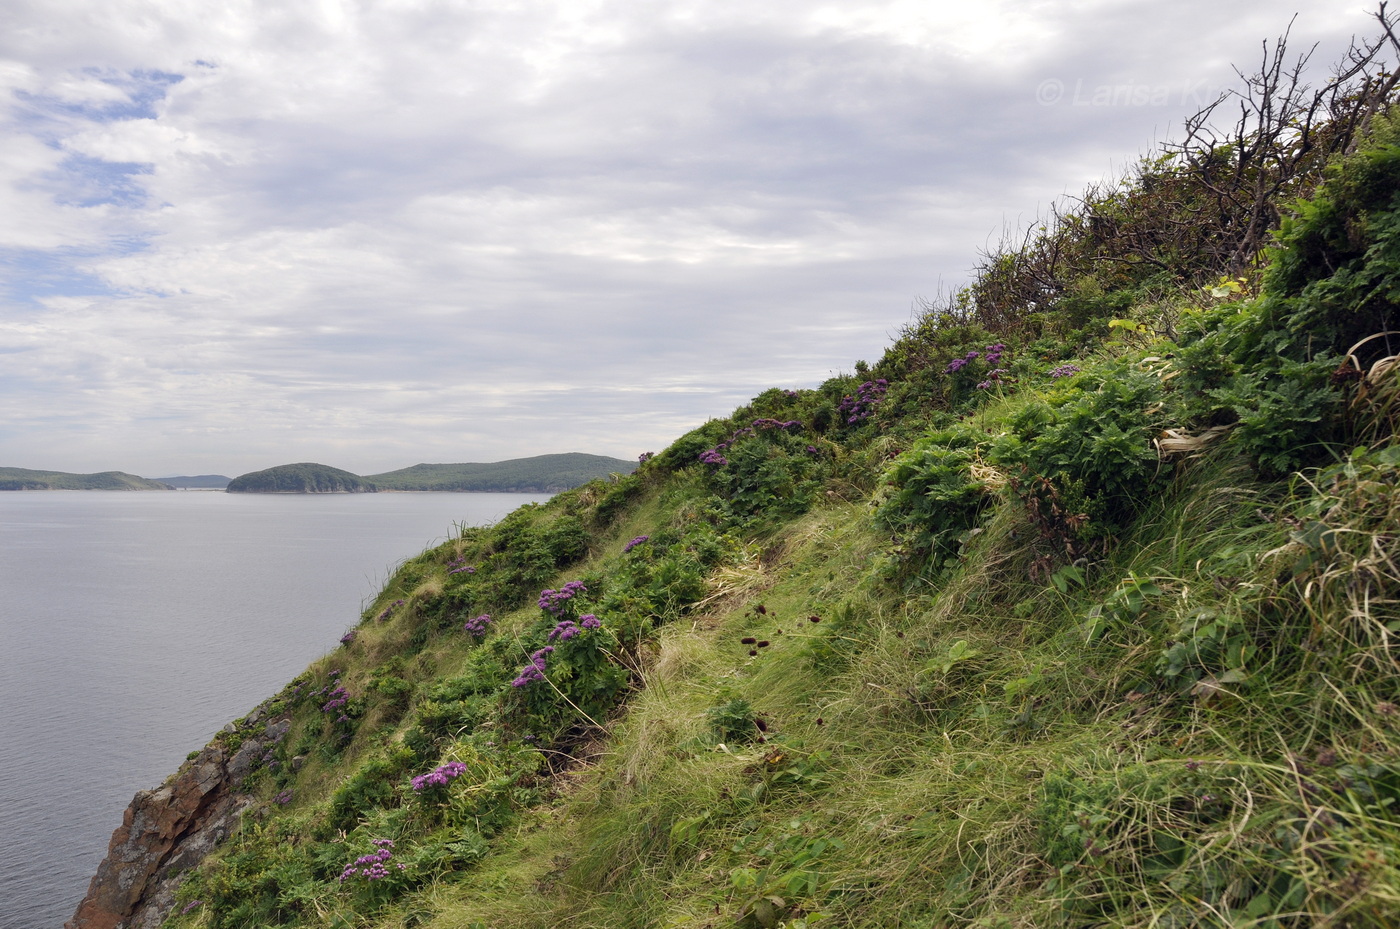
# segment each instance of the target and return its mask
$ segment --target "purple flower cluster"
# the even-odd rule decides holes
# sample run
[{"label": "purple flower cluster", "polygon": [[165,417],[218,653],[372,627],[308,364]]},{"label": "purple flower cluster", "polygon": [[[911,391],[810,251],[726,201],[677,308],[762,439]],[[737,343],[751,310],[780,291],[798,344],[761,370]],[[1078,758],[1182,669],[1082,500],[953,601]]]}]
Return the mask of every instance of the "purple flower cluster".
[{"label": "purple flower cluster", "polygon": [[289,789],[282,791],[274,797],[274,802],[280,805],[285,805],[293,800],[293,791]]},{"label": "purple flower cluster", "polygon": [[1070,376],[1077,373],[1081,370],[1078,366],[1071,363],[1065,363],[1054,368],[1048,373],[1052,379],[1056,379]]},{"label": "purple flower cluster", "polygon": [[588,591],[582,581],[569,581],[560,590],[546,589],[542,591],[537,601],[539,607],[554,616],[559,616],[564,612],[566,603],[577,595]]},{"label": "purple flower cluster", "polygon": [[336,679],[343,673],[338,669],[334,669],[328,672],[328,676],[331,682],[322,687],[310,692],[309,696],[317,697],[326,694],[331,691],[333,686],[339,682]]},{"label": "purple flower cluster", "polygon": [[[388,876],[387,864],[392,858],[393,841],[389,839],[377,839],[372,843],[378,848],[376,852],[361,857],[345,868],[339,878],[339,882],[343,883],[348,879],[359,876],[367,880],[379,880]],[[398,862],[397,867],[400,871],[407,869],[404,864]]]},{"label": "purple flower cluster", "polygon": [[453,575],[463,573],[472,574],[476,573],[476,566],[466,565],[464,558],[458,558],[448,562],[446,566],[448,568],[447,575]]},{"label": "purple flower cluster", "polygon": [[471,619],[464,621],[463,630],[471,635],[478,637],[482,637],[487,633],[487,628],[491,621],[490,614],[484,614]]},{"label": "purple flower cluster", "polygon": [[740,439],[754,435],[756,431],[770,429],[802,429],[802,423],[796,420],[782,421],[770,418],[758,418],[753,421],[750,426],[741,428],[733,432],[727,440],[701,453],[697,459],[703,463],[723,467],[729,463],[722,453]]},{"label": "purple flower cluster", "polygon": [[184,915],[203,905],[203,900],[193,900],[180,910],[180,915]]},{"label": "purple flower cluster", "polygon": [[[601,621],[595,614],[585,614],[576,622],[567,618],[560,620],[547,636],[547,642],[566,642],[579,635],[586,629],[596,629],[601,627]],[[532,657],[532,664],[522,671],[522,676],[532,676],[530,669],[534,668],[539,671],[543,671],[543,656],[553,651],[552,646],[547,646]]]},{"label": "purple flower cluster", "polygon": [[415,792],[420,792],[429,788],[439,786],[446,786],[449,782],[465,773],[467,767],[463,762],[452,761],[440,766],[433,771],[426,774],[413,777],[410,784]]},{"label": "purple flower cluster", "polygon": [[883,399],[888,389],[888,380],[881,378],[876,380],[863,382],[857,390],[855,396],[846,395],[837,409],[845,417],[847,424],[855,424],[866,419],[873,413],[874,409]]},{"label": "purple flower cluster", "polygon": [[396,608],[403,605],[407,601],[400,599],[392,603],[382,611],[377,618],[378,621],[382,621],[387,620]]},{"label": "purple flower cluster", "polygon": [[525,687],[535,682],[544,680],[547,656],[553,653],[555,646],[547,645],[532,654],[530,661],[520,672],[518,676],[511,682],[511,686],[517,688]]},{"label": "purple flower cluster", "polygon": [[547,642],[565,642],[582,633],[582,629],[571,619],[562,619],[547,636]]},{"label": "purple flower cluster", "polygon": [[330,691],[328,695],[330,698],[321,708],[322,713],[329,713],[337,711],[346,706],[349,700],[349,695],[347,690],[342,686],[337,686],[335,689]]},{"label": "purple flower cluster", "polygon": [[643,452],[638,459],[639,464],[644,464],[655,456],[653,452]]},{"label": "purple flower cluster", "polygon": [[351,629],[341,637],[339,641],[343,645],[348,646],[354,642],[357,636],[357,630]]},{"label": "purple flower cluster", "polygon": [[624,554],[629,552],[638,546],[649,541],[649,536],[645,535],[641,535],[632,539],[627,543],[622,550]]}]

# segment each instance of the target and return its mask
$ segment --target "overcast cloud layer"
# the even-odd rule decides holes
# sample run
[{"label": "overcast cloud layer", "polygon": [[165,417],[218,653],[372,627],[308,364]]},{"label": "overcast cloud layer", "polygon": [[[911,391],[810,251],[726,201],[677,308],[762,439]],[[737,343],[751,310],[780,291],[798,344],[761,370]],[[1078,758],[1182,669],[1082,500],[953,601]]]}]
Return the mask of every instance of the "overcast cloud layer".
[{"label": "overcast cloud layer", "polygon": [[[424,461],[480,461],[575,450],[635,458],[771,386],[809,387],[863,359],[875,360],[919,298],[962,283],[979,250],[1048,204],[1142,155],[1259,58],[1260,42],[1281,32],[1295,8],[1294,49],[1318,42],[1319,79],[1353,34],[1374,32],[1364,5],[1307,0],[1287,9],[1267,0],[1155,2],[768,2],[576,0],[561,2],[0,0],[0,465],[75,471],[119,469],[150,476],[247,470],[312,459],[367,474]],[[1117,104],[1089,105],[1104,88],[1120,90]]]}]

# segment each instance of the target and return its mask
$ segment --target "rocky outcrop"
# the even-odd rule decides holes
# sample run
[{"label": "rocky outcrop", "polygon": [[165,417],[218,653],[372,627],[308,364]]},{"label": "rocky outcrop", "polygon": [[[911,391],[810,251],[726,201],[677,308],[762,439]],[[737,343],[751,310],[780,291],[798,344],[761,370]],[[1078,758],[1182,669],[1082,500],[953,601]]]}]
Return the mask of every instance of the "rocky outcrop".
[{"label": "rocky outcrop", "polygon": [[65,929],[157,929],[170,912],[182,874],[199,863],[230,833],[254,799],[239,788],[246,777],[285,734],[290,724],[284,720],[268,721],[266,704],[247,717],[239,726],[229,725],[222,734],[186,763],[160,788],[138,792],[125,812],[121,826],[113,833],[109,849],[73,918],[65,925]]}]

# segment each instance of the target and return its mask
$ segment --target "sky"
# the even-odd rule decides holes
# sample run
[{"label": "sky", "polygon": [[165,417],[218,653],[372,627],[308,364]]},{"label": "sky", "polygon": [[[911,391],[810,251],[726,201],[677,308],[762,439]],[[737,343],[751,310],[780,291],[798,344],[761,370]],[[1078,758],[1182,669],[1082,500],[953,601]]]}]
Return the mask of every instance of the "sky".
[{"label": "sky", "polygon": [[122,470],[151,477],[244,471],[313,460],[367,475],[423,462],[489,461],[574,450],[634,459],[771,387],[808,388],[878,356],[925,301],[964,284],[981,251],[1036,220],[1052,202],[1111,177],[1176,134],[1182,121],[1258,64],[1262,44],[1292,26],[1291,49],[1313,52],[1318,81],[1354,35],[1374,35],[1371,7],[1350,1],[964,0],[555,0],[0,0],[0,466],[81,472]]}]

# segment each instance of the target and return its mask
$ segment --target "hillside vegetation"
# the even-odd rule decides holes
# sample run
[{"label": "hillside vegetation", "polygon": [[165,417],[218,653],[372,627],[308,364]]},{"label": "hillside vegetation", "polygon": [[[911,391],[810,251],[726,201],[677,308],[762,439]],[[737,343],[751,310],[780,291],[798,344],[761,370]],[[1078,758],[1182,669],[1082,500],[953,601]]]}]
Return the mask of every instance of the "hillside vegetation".
[{"label": "hillside vegetation", "polygon": [[[1314,94],[1265,64],[1268,101],[1216,138],[1196,124],[1186,143],[1057,212],[1042,228],[988,256],[971,287],[932,305],[876,362],[810,390],[773,389],[679,439],[626,477],[594,481],[405,562],[339,647],[286,687],[270,709],[292,725],[246,783],[260,800],[238,831],[185,880],[168,926],[486,929],[744,927],[1382,927],[1400,925],[1400,449],[1394,438],[1400,407],[1400,122],[1386,113],[1397,81],[1376,63],[1380,42],[1358,48],[1337,83]],[[248,724],[219,737],[235,746]]]},{"label": "hillside vegetation", "polygon": [[614,473],[626,474],[635,469],[635,462],[603,456],[580,453],[563,453],[489,463],[419,464],[395,471],[365,476],[381,490],[555,493],[574,488],[598,478],[605,478]]},{"label": "hillside vegetation", "polygon": [[88,474],[34,470],[20,468],[0,467],[0,491],[39,490],[172,490],[171,485],[119,471],[111,471]]}]

